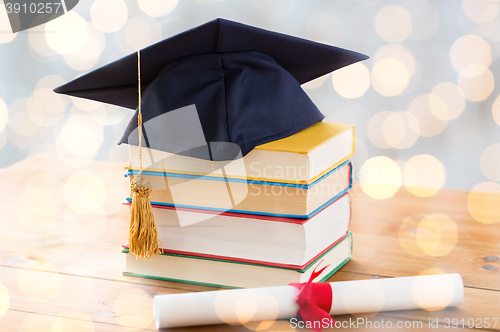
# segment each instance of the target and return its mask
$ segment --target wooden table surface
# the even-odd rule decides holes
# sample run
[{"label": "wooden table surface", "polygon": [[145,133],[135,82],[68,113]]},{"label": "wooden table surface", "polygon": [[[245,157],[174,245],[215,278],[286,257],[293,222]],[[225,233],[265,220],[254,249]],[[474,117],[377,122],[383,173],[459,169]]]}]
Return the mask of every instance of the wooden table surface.
[{"label": "wooden table surface", "polygon": [[[213,290],[208,287],[123,276],[125,258],[121,251],[121,244],[126,241],[129,221],[128,209],[120,205],[128,190],[127,180],[124,176],[123,163],[114,163],[94,161],[87,165],[82,161],[79,168],[70,167],[53,155],[40,154],[1,170],[0,212],[0,331],[107,331],[156,330],[152,318],[152,295]],[[416,310],[336,317],[340,322],[361,318],[376,324],[391,322],[394,328],[399,321],[415,327],[400,330],[462,330],[462,322],[483,326],[486,318],[490,325],[489,329],[500,330],[500,321],[493,329],[494,318],[500,318],[500,223],[482,224],[472,219],[467,206],[467,191],[442,190],[431,198],[418,198],[402,188],[391,199],[375,200],[364,194],[354,193],[351,229],[354,234],[354,252],[352,260],[328,280],[333,281],[409,276],[432,273],[461,273],[465,286],[464,301],[460,307],[436,311]],[[185,329],[194,331],[247,330],[289,331],[293,329],[288,321],[277,321],[235,326],[220,325]],[[423,215],[442,214],[451,219],[441,224],[439,217],[435,223],[439,228],[422,227]],[[446,328],[447,319],[460,323],[457,328]],[[368,324],[349,329],[372,330]],[[429,320],[440,324],[435,328],[429,328]]]}]

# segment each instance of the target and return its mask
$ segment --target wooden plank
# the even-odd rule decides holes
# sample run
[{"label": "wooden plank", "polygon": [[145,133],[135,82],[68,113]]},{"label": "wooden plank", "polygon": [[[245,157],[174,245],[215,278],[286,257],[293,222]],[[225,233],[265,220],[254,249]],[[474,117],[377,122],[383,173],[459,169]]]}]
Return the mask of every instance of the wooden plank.
[{"label": "wooden plank", "polygon": [[[190,289],[175,289],[167,287],[106,280],[47,272],[4,267],[0,267],[0,281],[10,292],[10,309],[16,311],[23,311],[37,313],[52,316],[57,316],[67,312],[76,312],[84,315],[94,322],[119,326],[138,327],[152,329],[152,323],[145,325],[140,325],[152,320],[152,295],[157,294],[169,294],[185,292]],[[436,311],[415,310],[385,313],[380,313],[369,316],[379,320],[385,318],[407,321],[419,320],[424,321],[439,319],[443,324],[445,318],[460,321],[463,317],[466,321],[470,318],[475,320],[498,317],[500,304],[500,292],[480,289],[466,288],[464,303],[459,307]],[[347,273],[336,273],[329,281],[336,281],[360,279],[366,279],[366,275]],[[119,317],[130,317],[125,322]],[[496,330],[500,330],[500,324],[496,324]],[[351,316],[339,317],[348,320]],[[214,290],[207,287],[205,290]]]},{"label": "wooden plank", "polygon": [[[56,317],[65,313],[76,313],[91,320],[92,322],[133,328],[154,330],[154,325],[152,319],[152,295],[157,293],[161,290],[165,293],[165,288],[120,282],[68,275],[52,272],[0,267],[0,282],[9,290],[10,304],[9,310],[42,314],[47,316]],[[168,289],[167,293],[174,293],[178,290]]]},{"label": "wooden plank", "polygon": [[[128,225],[128,209],[120,205],[128,189],[128,180],[123,177],[123,163],[93,162],[84,169],[92,171],[103,179],[107,193],[102,207],[95,213],[80,213],[71,209],[65,199],[64,182],[77,170],[66,166],[53,156],[36,155],[0,172],[8,191],[0,191],[0,202],[2,237],[0,244],[0,282],[8,288],[11,302],[10,309],[0,320],[0,325],[18,330],[19,324],[27,320],[51,325],[58,318],[64,323],[85,321],[86,317],[92,321],[95,331],[121,331],[133,326],[154,330],[151,320],[151,295],[158,294],[213,290],[209,287],[122,276],[124,260],[119,248],[127,237]],[[444,190],[431,198],[417,198],[402,188],[394,197],[386,200],[376,200],[353,191],[353,218],[351,226],[355,239],[353,260],[328,280],[336,281],[417,275],[426,270],[433,269],[460,273],[466,285],[464,303],[459,307],[433,312],[418,310],[371,314],[367,316],[374,320],[384,319],[395,323],[400,320],[406,322],[440,320],[439,330],[444,329],[444,319],[481,319],[498,317],[500,304],[499,261],[494,258],[500,256],[500,223],[485,226],[473,220],[467,209],[467,192]],[[409,217],[420,213],[431,214],[442,213],[451,218],[458,229],[458,241],[451,251],[445,255],[436,257],[425,254],[418,256],[405,251],[400,242],[399,232],[402,222]],[[26,213],[26,189],[39,187],[47,190],[58,202],[57,213],[52,220],[42,215],[32,220]],[[292,330],[288,321],[276,321],[263,330],[286,331]],[[192,327],[186,330],[249,330],[241,326]],[[410,237],[416,233],[420,220],[418,216],[412,218],[403,231]],[[123,299],[133,299],[133,305],[121,305]],[[336,317],[341,321],[347,321],[354,316]],[[127,316],[134,318],[130,320],[119,319]],[[256,323],[248,328],[258,328]]]},{"label": "wooden plank", "polygon": [[79,315],[75,313],[66,313],[66,318],[64,315],[58,316],[53,316],[22,311],[9,310],[0,320],[2,331],[15,331],[30,332],[53,331],[53,328],[64,328],[58,331],[87,332],[110,332],[127,331],[127,328],[119,326],[94,322],[86,320],[81,314]]}]

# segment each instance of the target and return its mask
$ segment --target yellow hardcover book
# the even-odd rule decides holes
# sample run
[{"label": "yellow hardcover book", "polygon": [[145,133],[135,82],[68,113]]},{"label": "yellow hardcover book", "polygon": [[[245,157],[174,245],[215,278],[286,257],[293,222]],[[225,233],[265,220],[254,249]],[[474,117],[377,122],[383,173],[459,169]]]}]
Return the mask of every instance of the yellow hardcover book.
[{"label": "yellow hardcover book", "polygon": [[[207,175],[259,181],[268,181],[303,184],[310,184],[345,161],[354,154],[355,142],[355,131],[353,125],[324,122],[319,122],[289,137],[264,144],[258,146],[244,157],[230,162],[211,161],[179,155],[152,149],[143,149],[143,164],[147,171],[167,173],[178,173],[196,175]],[[137,146],[130,145],[130,164],[126,169],[137,170],[139,165]]]},{"label": "yellow hardcover book", "polygon": [[[303,154],[308,154],[325,144],[339,135],[355,127],[350,124],[343,124],[324,122],[318,122],[303,130],[295,134],[285,138],[260,145],[254,148],[258,150],[279,151]],[[354,143],[352,147],[354,150]]]}]

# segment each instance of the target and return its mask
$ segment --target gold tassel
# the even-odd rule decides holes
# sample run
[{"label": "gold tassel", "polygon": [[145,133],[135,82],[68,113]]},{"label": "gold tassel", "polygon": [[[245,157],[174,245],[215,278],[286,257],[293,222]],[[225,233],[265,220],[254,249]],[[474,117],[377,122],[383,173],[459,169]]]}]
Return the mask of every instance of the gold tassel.
[{"label": "gold tassel", "polygon": [[129,238],[129,250],[139,258],[147,259],[161,253],[160,246],[161,243],[159,239],[151,204],[150,205],[149,196],[152,190],[152,185],[140,176],[132,181],[131,186],[132,195],[131,216]]},{"label": "gold tassel", "polygon": [[139,154],[140,168],[138,177],[131,182],[131,192],[132,196],[131,213],[129,236],[129,249],[131,253],[135,254],[137,258],[147,259],[161,253],[161,243],[159,239],[152,208],[149,200],[149,196],[152,190],[152,185],[142,177],[142,126],[140,68],[140,51],[138,51],[138,94],[139,98],[138,111],[138,125],[139,147]]}]

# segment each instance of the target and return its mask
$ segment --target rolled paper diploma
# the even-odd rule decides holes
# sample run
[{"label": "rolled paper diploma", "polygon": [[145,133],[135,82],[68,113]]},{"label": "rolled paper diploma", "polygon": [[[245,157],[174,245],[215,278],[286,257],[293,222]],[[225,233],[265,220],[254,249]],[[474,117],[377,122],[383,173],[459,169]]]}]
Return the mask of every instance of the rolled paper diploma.
[{"label": "rolled paper diploma", "polygon": [[[298,289],[293,286],[279,286],[275,287],[226,290],[192,293],[165,295],[158,295],[154,297],[154,319],[157,328],[164,328],[190,326],[218,324],[242,324],[252,321],[272,321],[278,319],[289,319],[295,317],[299,309],[296,300]],[[463,299],[463,283],[460,274],[444,274],[438,275],[337,282],[329,283],[332,293],[325,297],[332,299],[329,314],[337,315],[412,309],[436,309],[460,305]]]}]

